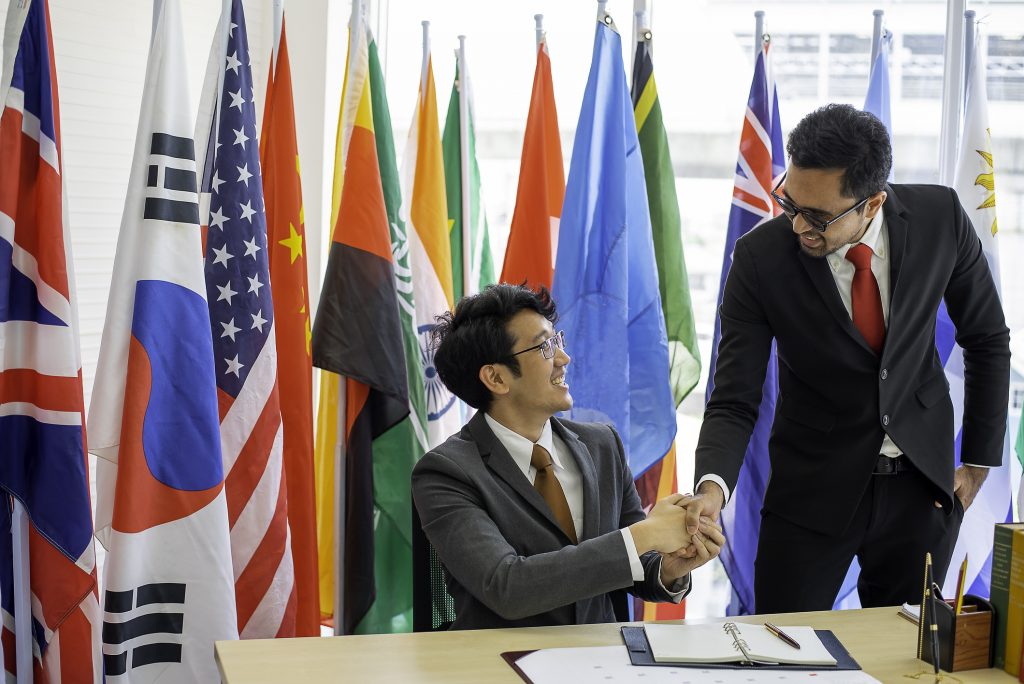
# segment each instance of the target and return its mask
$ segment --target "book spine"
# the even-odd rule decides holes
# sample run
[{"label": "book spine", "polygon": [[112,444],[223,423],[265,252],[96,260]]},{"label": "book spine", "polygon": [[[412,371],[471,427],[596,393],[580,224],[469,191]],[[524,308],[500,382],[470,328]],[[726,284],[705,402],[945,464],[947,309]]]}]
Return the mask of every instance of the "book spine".
[{"label": "book spine", "polygon": [[1014,531],[1012,540],[1008,602],[1004,669],[1011,674],[1018,674],[1020,665],[1022,642],[1024,642],[1024,530],[1019,529]]},{"label": "book spine", "polygon": [[994,534],[990,598],[993,607],[995,620],[994,667],[1002,669],[1005,665],[1005,657],[1008,603],[1009,599],[1009,586],[1012,552],[1013,527],[1005,524],[996,524]]}]

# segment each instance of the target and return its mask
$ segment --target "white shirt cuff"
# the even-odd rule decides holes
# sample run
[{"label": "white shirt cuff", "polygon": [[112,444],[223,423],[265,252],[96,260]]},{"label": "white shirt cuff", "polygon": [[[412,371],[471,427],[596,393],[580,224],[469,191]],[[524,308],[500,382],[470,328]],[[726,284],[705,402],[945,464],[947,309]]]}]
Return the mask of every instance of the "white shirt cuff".
[{"label": "white shirt cuff", "polygon": [[713,474],[708,474],[701,478],[698,482],[695,488],[695,492],[699,488],[702,483],[706,481],[710,481],[719,485],[723,492],[724,496],[724,500],[723,505],[729,502],[731,493],[728,487],[720,476]]},{"label": "white shirt cuff", "polygon": [[973,464],[964,462],[960,464],[962,465],[966,465],[967,466],[981,468],[990,469],[996,467],[1001,467],[999,466]]},{"label": "white shirt cuff", "polygon": [[645,578],[644,569],[639,557],[635,543],[628,528],[620,528],[626,549],[627,555],[629,560],[632,578],[634,582],[642,582]]}]

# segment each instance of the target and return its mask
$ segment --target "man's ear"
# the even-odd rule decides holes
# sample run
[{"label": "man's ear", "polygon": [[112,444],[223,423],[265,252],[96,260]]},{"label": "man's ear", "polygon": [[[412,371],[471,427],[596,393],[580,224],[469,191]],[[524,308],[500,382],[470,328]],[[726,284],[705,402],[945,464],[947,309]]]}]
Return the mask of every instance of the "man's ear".
[{"label": "man's ear", "polygon": [[480,380],[489,391],[496,395],[503,395],[508,393],[510,389],[506,381],[506,375],[509,371],[503,364],[489,364],[481,367],[478,376]]},{"label": "man's ear", "polygon": [[880,211],[887,197],[887,192],[883,190],[877,193],[870,198],[866,204],[866,209],[865,214],[867,218],[874,218],[878,211]]}]

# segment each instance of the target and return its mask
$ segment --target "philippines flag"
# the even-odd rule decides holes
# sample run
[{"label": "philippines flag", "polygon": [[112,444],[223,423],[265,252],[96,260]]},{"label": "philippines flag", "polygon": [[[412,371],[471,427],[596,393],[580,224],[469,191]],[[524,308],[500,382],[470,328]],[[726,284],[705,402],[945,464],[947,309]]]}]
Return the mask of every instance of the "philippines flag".
[{"label": "philippines flag", "polygon": [[131,174],[119,236],[89,420],[91,447],[98,458],[97,526],[109,550],[105,567],[103,643],[104,668],[108,682],[203,682],[220,680],[213,653],[214,640],[237,639],[235,601],[219,430],[217,390],[203,267],[193,128],[178,0],[157,2]]},{"label": "philippines flag", "polygon": [[[18,652],[31,654],[33,672],[20,674],[45,682],[86,682],[102,680],[99,662],[99,619],[88,468],[85,448],[83,392],[70,241],[64,202],[58,95],[49,14],[45,0],[9,4],[4,52],[4,79],[0,87],[0,326],[0,518],[0,649],[8,681],[14,679]],[[14,564],[29,571],[26,604],[31,606],[31,642],[16,643],[14,580]],[[11,496],[27,511],[28,558],[12,549]]]},{"label": "philippines flag", "polygon": [[[761,222],[771,219],[780,212],[769,193],[785,171],[786,165],[775,83],[769,68],[769,45],[766,40],[755,61],[754,74],[742,128],[733,195],[726,238],[718,301],[720,308],[725,284],[731,266],[735,242]],[[728,501],[720,517],[727,543],[719,554],[733,587],[733,600],[729,610],[730,614],[748,614],[754,611],[754,566],[763,500],[770,473],[768,446],[777,395],[777,363],[773,345],[763,388],[762,401],[735,489],[732,493],[717,476],[709,476],[721,486]],[[714,336],[706,400],[712,395],[721,331],[721,321],[716,313]]]},{"label": "philippines flag", "polygon": [[287,489],[283,474],[283,430],[278,388],[275,322],[270,283],[266,220],[249,49],[241,0],[227,0],[212,47],[195,140],[205,147],[201,165],[202,221],[208,228],[205,251],[205,276],[217,392],[239,631],[241,638],[266,638],[295,636],[296,595],[287,508]]}]

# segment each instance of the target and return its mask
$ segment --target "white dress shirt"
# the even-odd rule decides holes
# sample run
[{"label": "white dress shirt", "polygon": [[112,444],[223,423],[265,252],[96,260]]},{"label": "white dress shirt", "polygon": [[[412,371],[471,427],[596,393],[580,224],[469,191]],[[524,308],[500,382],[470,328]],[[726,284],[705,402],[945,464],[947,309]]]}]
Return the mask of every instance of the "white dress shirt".
[{"label": "white dress shirt", "polygon": [[[553,470],[563,491],[572,517],[577,539],[582,539],[583,521],[583,480],[577,463],[564,442],[553,433],[550,420],[545,423],[541,436],[536,443],[550,454],[553,464]],[[492,431],[505,448],[529,482],[534,483],[537,471],[531,464],[533,450],[535,443],[501,424],[486,413],[485,420]],[[645,580],[644,569],[629,528],[621,528],[621,532],[630,566],[632,578],[636,583]],[[673,590],[667,590],[676,602],[680,601],[689,585],[688,576],[675,583]],[[658,582],[661,583],[659,565]]]}]

